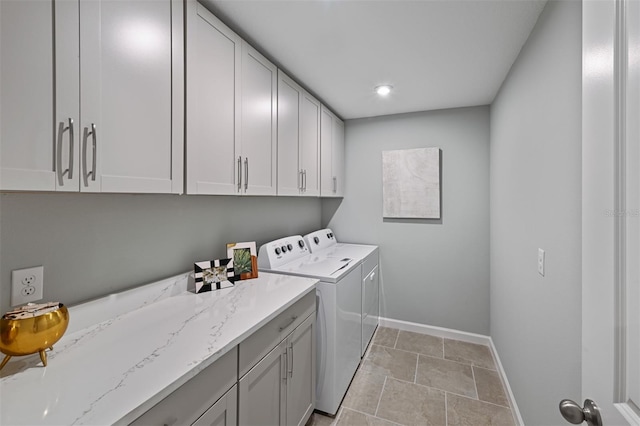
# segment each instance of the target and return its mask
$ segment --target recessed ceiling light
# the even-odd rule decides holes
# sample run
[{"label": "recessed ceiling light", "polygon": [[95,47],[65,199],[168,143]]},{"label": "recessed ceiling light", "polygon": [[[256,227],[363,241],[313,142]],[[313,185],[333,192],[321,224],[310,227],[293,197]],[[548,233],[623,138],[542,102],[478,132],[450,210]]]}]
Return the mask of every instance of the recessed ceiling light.
[{"label": "recessed ceiling light", "polygon": [[375,89],[376,93],[381,96],[386,96],[391,92],[392,86],[388,85],[380,85],[382,86],[377,86]]}]

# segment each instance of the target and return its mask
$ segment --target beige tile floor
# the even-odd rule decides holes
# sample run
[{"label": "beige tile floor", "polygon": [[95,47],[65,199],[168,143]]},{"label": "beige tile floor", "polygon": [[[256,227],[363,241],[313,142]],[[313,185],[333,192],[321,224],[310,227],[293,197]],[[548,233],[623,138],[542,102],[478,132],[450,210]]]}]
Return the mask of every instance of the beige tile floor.
[{"label": "beige tile floor", "polygon": [[476,426],[487,425],[514,426],[515,422],[502,382],[489,348],[483,345],[383,327],[379,327],[335,418],[314,413],[306,426],[353,425],[384,426],[389,425],[439,425],[446,426],[463,425]]}]

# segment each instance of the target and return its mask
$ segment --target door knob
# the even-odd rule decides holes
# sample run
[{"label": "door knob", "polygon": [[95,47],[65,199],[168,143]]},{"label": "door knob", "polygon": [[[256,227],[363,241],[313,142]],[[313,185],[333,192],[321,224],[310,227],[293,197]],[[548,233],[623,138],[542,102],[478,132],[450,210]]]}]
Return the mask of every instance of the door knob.
[{"label": "door knob", "polygon": [[560,402],[559,407],[562,416],[569,422],[573,424],[580,424],[586,420],[588,426],[603,426],[599,408],[594,401],[587,399],[584,402],[584,407],[580,407],[576,402],[568,399],[565,399]]}]

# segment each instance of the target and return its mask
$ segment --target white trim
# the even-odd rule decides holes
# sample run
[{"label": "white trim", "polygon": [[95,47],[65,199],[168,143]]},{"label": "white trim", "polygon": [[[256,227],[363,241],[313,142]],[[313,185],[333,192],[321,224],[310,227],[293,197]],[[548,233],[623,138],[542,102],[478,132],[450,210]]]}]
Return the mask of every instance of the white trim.
[{"label": "white trim", "polygon": [[627,422],[631,425],[640,425],[640,417],[631,406],[627,403],[615,403],[614,406],[620,412]]},{"label": "white trim", "polygon": [[503,386],[507,393],[508,398],[516,424],[520,426],[524,426],[524,422],[522,418],[514,396],[508,380],[507,376],[502,364],[496,348],[490,336],[489,338],[490,344],[489,346],[495,361]]},{"label": "white trim", "polygon": [[388,318],[380,317],[379,322],[379,326],[394,328],[406,331],[411,331],[424,334],[427,334],[439,337],[454,339],[471,343],[475,343],[490,346],[491,339],[489,336],[461,331],[457,330],[421,324]]},{"label": "white trim", "polygon": [[517,425],[524,426],[524,422],[519,411],[517,404],[500,359],[496,348],[490,336],[434,326],[388,318],[380,317],[379,322],[379,326],[392,328],[440,337],[453,339],[471,343],[481,344],[489,347],[495,361],[497,369],[507,395],[514,419]]}]

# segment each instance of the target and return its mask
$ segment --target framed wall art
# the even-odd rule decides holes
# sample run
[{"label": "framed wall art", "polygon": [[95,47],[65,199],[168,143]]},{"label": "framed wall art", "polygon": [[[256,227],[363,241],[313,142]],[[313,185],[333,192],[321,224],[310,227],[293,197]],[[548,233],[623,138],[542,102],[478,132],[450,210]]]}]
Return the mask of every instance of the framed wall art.
[{"label": "framed wall art", "polygon": [[241,280],[256,278],[258,277],[256,242],[242,242],[240,243],[227,243],[227,256],[231,259],[235,275]]},{"label": "framed wall art", "polygon": [[216,259],[218,260],[204,261],[194,263],[194,270],[195,292],[198,293],[226,288],[233,286],[238,277],[235,274],[232,263],[232,259]]},{"label": "framed wall art", "polygon": [[441,210],[440,205],[441,190],[440,185],[440,148],[420,148],[414,149],[387,151],[382,151],[383,203],[383,218],[406,218],[439,219]]}]

